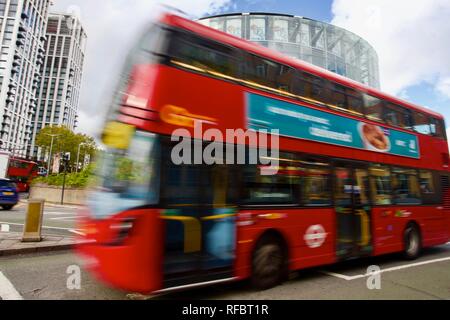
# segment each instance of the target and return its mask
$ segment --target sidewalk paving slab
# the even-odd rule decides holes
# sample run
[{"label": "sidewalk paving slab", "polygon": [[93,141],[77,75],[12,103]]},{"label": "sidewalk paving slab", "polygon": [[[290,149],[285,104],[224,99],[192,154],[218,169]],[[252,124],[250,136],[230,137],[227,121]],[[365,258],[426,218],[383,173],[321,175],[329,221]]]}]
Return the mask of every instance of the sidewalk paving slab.
[{"label": "sidewalk paving slab", "polygon": [[0,232],[0,256],[7,256],[40,252],[57,251],[67,250],[71,249],[75,245],[81,243],[73,237],[61,236],[51,236],[43,235],[43,240],[40,242],[36,242],[26,243],[21,241],[22,237],[22,233],[12,232]]}]

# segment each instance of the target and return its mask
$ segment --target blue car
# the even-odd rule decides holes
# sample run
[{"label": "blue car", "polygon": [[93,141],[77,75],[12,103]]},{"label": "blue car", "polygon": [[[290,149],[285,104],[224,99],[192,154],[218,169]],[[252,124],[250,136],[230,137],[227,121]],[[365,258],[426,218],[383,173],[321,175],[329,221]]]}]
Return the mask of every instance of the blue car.
[{"label": "blue car", "polygon": [[11,210],[19,201],[19,194],[17,190],[17,187],[15,183],[8,179],[0,179],[0,206],[5,210]]}]

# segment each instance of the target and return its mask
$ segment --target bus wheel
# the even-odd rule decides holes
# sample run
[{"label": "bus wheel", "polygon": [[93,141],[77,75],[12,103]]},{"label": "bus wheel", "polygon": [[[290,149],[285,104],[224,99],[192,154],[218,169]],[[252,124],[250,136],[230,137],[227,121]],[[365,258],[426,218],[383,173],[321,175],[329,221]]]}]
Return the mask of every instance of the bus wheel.
[{"label": "bus wheel", "polygon": [[404,235],[404,257],[409,260],[413,260],[418,258],[420,254],[421,248],[421,237],[420,232],[418,228],[415,224],[411,223],[410,223],[405,230]]},{"label": "bus wheel", "polygon": [[3,205],[2,208],[7,211],[11,210],[13,207],[13,205]]},{"label": "bus wheel", "polygon": [[280,241],[271,237],[264,237],[257,246],[254,252],[252,262],[252,285],[259,290],[265,290],[276,286],[282,282],[287,271],[286,256],[285,251]]}]

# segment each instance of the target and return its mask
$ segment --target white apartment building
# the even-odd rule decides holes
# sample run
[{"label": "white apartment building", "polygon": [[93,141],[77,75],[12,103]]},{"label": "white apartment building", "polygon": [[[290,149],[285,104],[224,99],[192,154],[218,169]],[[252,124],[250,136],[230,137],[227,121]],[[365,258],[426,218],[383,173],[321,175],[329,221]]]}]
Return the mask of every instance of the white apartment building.
[{"label": "white apartment building", "polygon": [[78,121],[78,111],[82,77],[87,36],[81,23],[75,15],[68,14],[50,13],[48,19],[46,34],[47,39],[45,45],[45,50],[46,54],[43,69],[43,78],[40,84],[38,99],[38,107],[36,113],[33,118],[33,134],[32,145],[33,155],[41,156],[41,153],[35,145],[36,136],[43,127],[50,126],[55,126],[64,125],[73,131],[77,127]]},{"label": "white apartment building", "polygon": [[32,120],[37,108],[37,94],[41,77],[41,67],[44,62],[45,52],[44,45],[46,40],[47,18],[50,0],[0,0],[0,125],[0,150],[9,151],[16,156],[26,157],[31,150],[32,138]]}]

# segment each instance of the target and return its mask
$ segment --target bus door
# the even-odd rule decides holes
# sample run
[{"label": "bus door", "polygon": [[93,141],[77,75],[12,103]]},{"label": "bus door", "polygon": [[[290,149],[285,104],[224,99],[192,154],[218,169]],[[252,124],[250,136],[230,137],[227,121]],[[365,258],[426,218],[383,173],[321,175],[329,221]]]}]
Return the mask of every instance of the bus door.
[{"label": "bus door", "polygon": [[368,169],[363,166],[347,163],[339,163],[335,169],[335,202],[337,217],[337,256],[341,259],[347,259],[370,255],[372,251],[371,220],[371,210],[369,192],[369,178]]},{"label": "bus door", "polygon": [[230,188],[232,176],[228,171],[227,166],[185,165],[175,166],[168,161],[162,183],[163,187],[163,199],[166,208],[162,214],[162,218],[165,222],[164,255],[164,288],[174,287],[229,278],[233,277],[233,268],[236,238],[236,208],[227,203],[230,197],[228,193],[238,188]]}]

